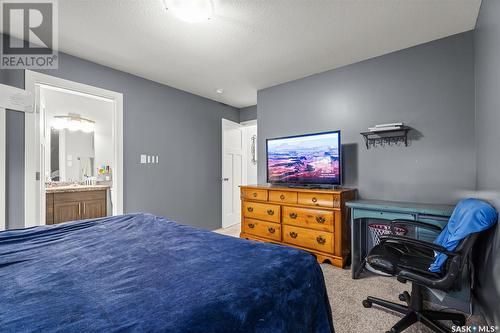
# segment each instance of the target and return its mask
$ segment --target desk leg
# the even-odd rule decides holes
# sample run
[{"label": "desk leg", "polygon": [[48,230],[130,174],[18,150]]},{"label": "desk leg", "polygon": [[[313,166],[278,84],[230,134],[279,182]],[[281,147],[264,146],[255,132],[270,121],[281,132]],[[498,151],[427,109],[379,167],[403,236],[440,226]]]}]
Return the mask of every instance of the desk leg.
[{"label": "desk leg", "polygon": [[359,275],[360,259],[360,232],[359,223],[356,223],[354,219],[354,210],[351,214],[351,222],[350,220],[351,228],[351,269],[352,279],[357,279]]}]

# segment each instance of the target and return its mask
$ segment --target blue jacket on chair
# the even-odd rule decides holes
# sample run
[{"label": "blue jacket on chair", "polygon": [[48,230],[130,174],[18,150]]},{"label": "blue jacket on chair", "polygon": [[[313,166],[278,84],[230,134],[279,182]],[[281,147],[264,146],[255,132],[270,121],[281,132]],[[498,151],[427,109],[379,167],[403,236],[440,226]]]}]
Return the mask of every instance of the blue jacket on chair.
[{"label": "blue jacket on chair", "polygon": [[[469,198],[460,201],[455,208],[446,226],[433,243],[443,246],[446,250],[453,251],[461,240],[471,234],[485,230],[493,226],[498,221],[498,213],[495,208],[486,202],[478,199]],[[434,261],[428,269],[433,272],[439,272],[447,259],[447,255],[440,253],[436,253]]]}]

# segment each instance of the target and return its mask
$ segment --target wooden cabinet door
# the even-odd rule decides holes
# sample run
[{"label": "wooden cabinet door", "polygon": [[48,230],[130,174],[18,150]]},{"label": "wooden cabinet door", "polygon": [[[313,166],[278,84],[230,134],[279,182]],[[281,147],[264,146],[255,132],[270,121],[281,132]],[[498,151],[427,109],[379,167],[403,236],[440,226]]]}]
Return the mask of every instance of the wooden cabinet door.
[{"label": "wooden cabinet door", "polygon": [[47,194],[46,195],[46,224],[49,225],[54,224],[54,194],[50,193],[49,193]]},{"label": "wooden cabinet door", "polygon": [[70,221],[79,220],[81,215],[81,202],[77,201],[73,202],[59,202],[55,201],[54,204],[54,224]]},{"label": "wooden cabinet door", "polygon": [[87,219],[98,218],[106,216],[106,200],[98,199],[96,200],[86,200],[82,202],[83,208],[83,219]]}]

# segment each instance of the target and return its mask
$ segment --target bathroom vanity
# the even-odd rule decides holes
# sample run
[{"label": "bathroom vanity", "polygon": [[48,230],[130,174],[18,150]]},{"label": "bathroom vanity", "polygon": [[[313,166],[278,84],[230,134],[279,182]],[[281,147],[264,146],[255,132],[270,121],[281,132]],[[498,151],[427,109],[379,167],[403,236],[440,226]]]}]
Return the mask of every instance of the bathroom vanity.
[{"label": "bathroom vanity", "polygon": [[64,222],[102,217],[107,216],[107,196],[108,186],[102,185],[71,185],[67,186],[60,186],[50,187],[46,189],[46,224],[56,224]]}]

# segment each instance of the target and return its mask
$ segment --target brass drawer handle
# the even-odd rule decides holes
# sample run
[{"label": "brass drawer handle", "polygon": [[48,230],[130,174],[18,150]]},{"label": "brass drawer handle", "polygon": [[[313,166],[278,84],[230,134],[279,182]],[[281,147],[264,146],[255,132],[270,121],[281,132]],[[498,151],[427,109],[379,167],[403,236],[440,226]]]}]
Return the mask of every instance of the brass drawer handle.
[{"label": "brass drawer handle", "polygon": [[253,197],[257,197],[258,195],[255,191],[253,194]]},{"label": "brass drawer handle", "polygon": [[295,213],[290,213],[289,215],[291,219],[295,219],[299,216]]},{"label": "brass drawer handle", "polygon": [[273,227],[269,227],[268,230],[270,233],[274,234],[275,233],[275,229]]},{"label": "brass drawer handle", "polygon": [[326,220],[323,216],[317,216],[316,219],[317,223],[323,224]]},{"label": "brass drawer handle", "polygon": [[280,195],[280,199],[283,200],[285,199],[285,197],[282,193],[282,195]]},{"label": "brass drawer handle", "polygon": [[318,236],[316,239],[316,241],[319,243],[317,244],[324,245],[326,243],[326,239],[321,236]]},{"label": "brass drawer handle", "polygon": [[274,210],[270,209],[268,211],[267,209],[267,214],[271,216],[274,215]]},{"label": "brass drawer handle", "polygon": [[249,223],[248,226],[248,227],[252,229],[256,226],[252,223]]},{"label": "brass drawer handle", "polygon": [[290,237],[295,238],[297,238],[298,234],[295,232],[291,232],[289,233]]},{"label": "brass drawer handle", "polygon": [[248,212],[253,212],[254,208],[253,210],[253,207],[247,207]]},{"label": "brass drawer handle", "polygon": [[317,202],[317,198],[315,197],[314,197],[311,199],[313,203],[316,203]]}]

